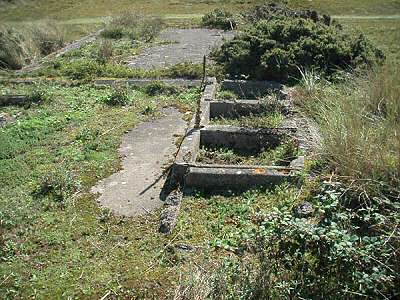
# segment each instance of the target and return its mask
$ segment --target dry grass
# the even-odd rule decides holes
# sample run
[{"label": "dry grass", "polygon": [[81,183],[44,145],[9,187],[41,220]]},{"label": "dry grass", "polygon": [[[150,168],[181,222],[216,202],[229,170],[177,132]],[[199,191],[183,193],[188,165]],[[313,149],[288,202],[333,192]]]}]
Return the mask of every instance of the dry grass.
[{"label": "dry grass", "polygon": [[395,187],[400,183],[400,101],[400,72],[397,68],[388,64],[376,71],[357,79],[351,79],[344,85],[332,85],[326,82],[320,82],[311,90],[305,87],[301,88],[298,99],[300,103],[320,124],[324,140],[324,152],[334,171],[340,175],[358,180],[377,182]]}]

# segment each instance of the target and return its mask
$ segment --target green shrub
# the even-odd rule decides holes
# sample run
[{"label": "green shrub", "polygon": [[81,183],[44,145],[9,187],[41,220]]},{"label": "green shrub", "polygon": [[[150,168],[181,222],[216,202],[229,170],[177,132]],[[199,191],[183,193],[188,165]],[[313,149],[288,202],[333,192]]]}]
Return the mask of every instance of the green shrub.
[{"label": "green shrub", "polygon": [[203,16],[202,19],[201,25],[205,27],[220,29],[227,30],[232,30],[236,28],[236,22],[232,13],[229,12],[218,8],[213,11]]},{"label": "green shrub", "polygon": [[356,189],[339,183],[320,182],[308,199],[312,204],[314,211],[310,217],[301,217],[289,206],[282,205],[271,212],[265,213],[256,208],[237,222],[233,232],[225,232],[215,245],[227,245],[235,254],[223,262],[220,268],[212,266],[208,272],[202,276],[207,278],[206,282],[201,278],[187,287],[183,285],[186,295],[192,294],[187,289],[194,291],[200,289],[208,291],[203,299],[377,299],[394,297],[400,292],[398,282],[399,262],[396,250],[399,246],[399,240],[392,237],[396,222],[400,216],[396,199],[390,200],[384,197],[369,198],[369,195],[360,195]]},{"label": "green shrub", "polygon": [[184,62],[168,67],[164,72],[166,77],[175,78],[180,78],[195,79],[202,78],[203,72],[203,68],[202,64],[198,64],[190,62]]},{"label": "green shrub", "polygon": [[267,20],[287,18],[295,18],[308,19],[314,22],[320,22],[326,25],[336,25],[335,21],[333,21],[329,15],[321,15],[317,12],[312,10],[298,10],[292,9],[283,3],[270,2],[263,5],[257,6],[244,14],[246,20],[251,23],[255,23],[261,20]]},{"label": "green shrub", "polygon": [[175,87],[164,83],[159,81],[155,81],[149,84],[144,87],[144,91],[147,95],[151,96],[162,95],[160,94],[168,95],[172,95],[177,93],[178,91],[179,90]]},{"label": "green shrub", "polygon": [[64,62],[61,67],[61,73],[64,75],[76,80],[98,77],[102,75],[101,68],[101,64],[95,60],[83,59],[76,59],[78,60],[73,60],[69,62]]},{"label": "green shrub", "polygon": [[30,104],[38,104],[42,103],[47,102],[50,100],[50,96],[48,92],[45,89],[41,87],[36,87],[33,91],[29,93],[28,98],[29,105]]},{"label": "green shrub", "polygon": [[110,106],[122,106],[129,105],[130,101],[127,89],[126,87],[118,86],[116,86],[112,93],[110,95],[106,96],[102,99],[102,102]]},{"label": "green shrub", "polygon": [[248,76],[255,79],[286,81],[299,79],[301,76],[299,68],[313,69],[326,76],[334,75],[339,70],[351,70],[358,68],[369,67],[384,60],[383,52],[376,48],[362,35],[355,38],[346,34],[337,27],[325,25],[324,23],[302,18],[277,18],[268,20],[261,20],[249,26],[232,40],[226,41],[219,50],[214,51],[213,55],[217,62],[223,65],[225,70],[231,77]]},{"label": "green shrub", "polygon": [[104,38],[113,39],[121,39],[124,35],[124,31],[122,27],[110,27],[112,26],[106,28],[101,32],[101,36]]}]

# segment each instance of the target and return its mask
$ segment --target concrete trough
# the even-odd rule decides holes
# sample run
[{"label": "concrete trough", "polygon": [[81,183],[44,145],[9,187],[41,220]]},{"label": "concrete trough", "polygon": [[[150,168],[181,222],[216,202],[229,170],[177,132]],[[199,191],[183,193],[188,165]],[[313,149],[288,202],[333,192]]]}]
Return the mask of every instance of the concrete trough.
[{"label": "concrete trough", "polygon": [[244,99],[257,98],[263,97],[269,94],[277,94],[281,96],[284,96],[283,90],[285,89],[283,85],[273,81],[256,81],[234,80],[225,80],[220,84],[220,89],[223,90],[230,91],[237,95],[240,99]]},{"label": "concrete trough", "polygon": [[268,187],[281,184],[285,182],[293,182],[296,178],[295,174],[298,169],[280,167],[258,166],[215,165],[205,165],[197,164],[189,167],[186,175],[184,178],[184,185],[187,192],[194,190],[203,190],[209,192],[214,192],[230,190],[245,190],[257,187]]},{"label": "concrete trough", "polygon": [[[243,116],[265,112],[268,108],[268,104],[257,100],[227,101],[216,101],[215,97],[218,85],[215,80],[209,79],[202,96],[200,105],[201,109],[201,119],[200,128],[195,128],[193,119],[185,136],[175,160],[171,175],[171,181],[175,187],[183,187],[186,191],[196,189],[211,193],[229,189],[234,190],[245,190],[251,188],[269,186],[295,180],[297,171],[302,169],[305,160],[294,159],[296,163],[289,166],[257,166],[202,164],[195,161],[199,151],[202,147],[209,149],[222,148],[231,149],[238,153],[253,155],[267,149],[276,147],[288,138],[294,138],[297,128],[262,128],[258,129],[252,128],[217,125],[209,125],[210,119],[221,117],[232,117]],[[264,82],[252,82],[247,89],[260,88],[259,84],[269,88],[278,88],[282,86]],[[238,87],[239,82],[228,82],[228,86]],[[249,82],[244,82],[242,89]]]},{"label": "concrete trough", "polygon": [[242,153],[250,153],[248,154],[258,153],[265,150],[277,147],[282,141],[291,136],[291,134],[295,132],[295,129],[291,128],[270,128],[254,129],[243,127],[227,126],[216,125],[212,126],[207,126],[200,131],[200,148],[203,147],[208,149],[213,148],[227,148]]}]

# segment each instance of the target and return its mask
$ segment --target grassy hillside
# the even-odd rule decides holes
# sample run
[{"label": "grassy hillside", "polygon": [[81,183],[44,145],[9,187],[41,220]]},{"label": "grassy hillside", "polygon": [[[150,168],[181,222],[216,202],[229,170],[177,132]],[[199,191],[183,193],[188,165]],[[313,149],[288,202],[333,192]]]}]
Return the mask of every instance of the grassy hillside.
[{"label": "grassy hillside", "polygon": [[[15,0],[9,4],[8,1],[0,1],[1,6],[0,11],[0,19],[4,21],[23,21],[47,18],[53,18],[59,20],[94,17],[98,17],[117,14],[129,10],[135,10],[146,14],[159,15],[194,14],[200,14],[218,7],[227,8],[236,12],[239,12],[248,7],[265,2],[261,0],[202,0],[198,1],[190,0],[170,0],[162,1],[150,0],[152,1],[138,0],[133,1],[125,0],[116,1],[96,0],[83,1],[75,0],[64,1],[42,0],[34,1],[30,0],[24,1]],[[289,4],[295,7],[310,8],[316,9],[322,12],[337,15],[391,15],[400,13],[400,0],[356,0],[350,1],[342,0],[334,1],[318,0],[312,1],[294,0],[290,0]]]}]

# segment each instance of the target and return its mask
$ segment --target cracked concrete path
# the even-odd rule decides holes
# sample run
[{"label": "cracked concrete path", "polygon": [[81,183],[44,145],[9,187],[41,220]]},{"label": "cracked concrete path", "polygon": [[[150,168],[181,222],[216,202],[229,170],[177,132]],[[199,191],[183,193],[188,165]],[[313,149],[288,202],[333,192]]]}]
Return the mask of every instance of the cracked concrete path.
[{"label": "cracked concrete path", "polygon": [[185,62],[201,63],[203,60],[203,56],[209,54],[213,48],[222,44],[224,38],[233,38],[233,32],[225,32],[221,30],[201,29],[165,29],[160,35],[160,40],[169,41],[172,43],[157,46],[146,49],[139,55],[128,62],[128,66],[135,68],[149,69],[166,67],[180,63]]},{"label": "cracked concrete path", "polygon": [[141,124],[124,136],[120,149],[121,156],[123,157],[122,170],[99,182],[96,186],[92,188],[92,193],[100,193],[98,201],[102,206],[111,209],[115,214],[126,216],[137,216],[151,211],[161,206],[163,203],[160,198],[160,193],[163,187],[165,180],[162,176],[164,167],[173,161],[177,148],[175,144],[178,135],[184,135],[187,123],[182,118],[182,114],[177,110],[173,108],[167,108],[162,111],[164,116],[159,119]]}]

